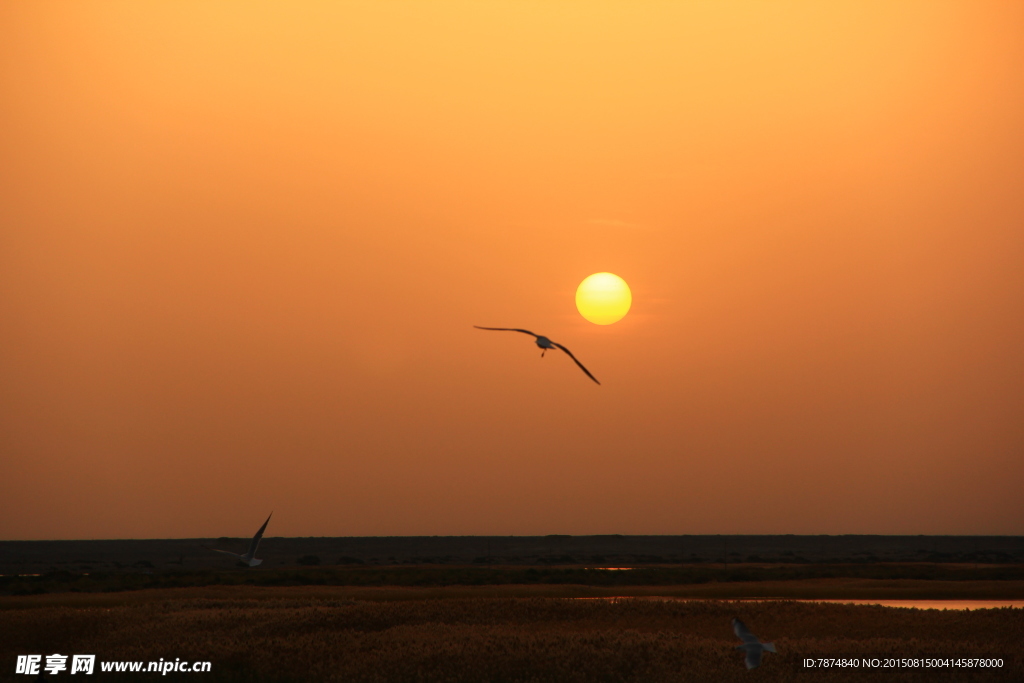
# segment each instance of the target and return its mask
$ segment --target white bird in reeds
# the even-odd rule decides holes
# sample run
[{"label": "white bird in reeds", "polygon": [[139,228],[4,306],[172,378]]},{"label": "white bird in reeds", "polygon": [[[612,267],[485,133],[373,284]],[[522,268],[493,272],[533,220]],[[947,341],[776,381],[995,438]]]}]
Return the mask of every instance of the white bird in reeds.
[{"label": "white bird in reeds", "polygon": [[258,566],[263,560],[254,558],[260,541],[272,515],[271,513],[252,539],[247,552],[243,555],[228,551],[210,548],[216,552],[232,556],[237,558],[251,567]]},{"label": "white bird in reeds", "polygon": [[755,636],[751,633],[744,623],[737,618],[732,618],[732,624],[734,632],[744,643],[735,647],[746,650],[745,664],[748,670],[756,667],[761,663],[762,655],[764,651],[775,653],[776,649],[773,643],[763,643]]},{"label": "white bird in reeds", "polygon": [[517,328],[493,328],[487,327],[473,326],[478,329],[496,331],[514,331],[524,333],[535,337],[535,344],[542,349],[541,357],[543,357],[546,351],[555,348],[562,350],[574,361],[585,374],[596,383],[600,385],[600,383],[566,347],[551,340],[547,336],[538,335],[528,330]]}]

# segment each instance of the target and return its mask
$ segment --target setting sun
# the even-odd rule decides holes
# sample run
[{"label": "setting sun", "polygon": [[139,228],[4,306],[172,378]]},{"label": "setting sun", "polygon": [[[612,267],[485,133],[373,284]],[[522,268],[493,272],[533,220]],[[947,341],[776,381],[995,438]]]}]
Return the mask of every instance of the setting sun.
[{"label": "setting sun", "polygon": [[591,274],[581,282],[576,293],[576,305],[581,315],[590,322],[601,325],[607,325],[617,322],[625,316],[630,308],[632,300],[631,292],[626,282],[619,276],[606,272]]}]

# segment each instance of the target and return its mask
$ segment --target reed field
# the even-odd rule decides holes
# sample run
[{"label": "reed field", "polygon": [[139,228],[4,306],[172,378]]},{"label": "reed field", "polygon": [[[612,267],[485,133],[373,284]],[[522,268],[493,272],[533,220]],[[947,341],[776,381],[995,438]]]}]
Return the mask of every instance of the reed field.
[{"label": "reed field", "polygon": [[[0,680],[29,679],[12,675],[17,654],[96,654],[98,660],[198,660],[212,662],[212,672],[181,674],[97,674],[90,678],[115,680],[421,682],[470,683],[752,681],[1024,681],[1024,659],[1018,654],[1024,637],[1024,610],[1007,608],[965,611],[946,611],[779,601],[685,600],[645,597],[584,599],[544,596],[543,590],[566,592],[570,587],[463,587],[423,589],[217,586],[114,593],[72,593],[0,597]],[[1002,669],[849,668],[807,669],[800,664],[805,657],[1002,657]],[[733,616],[742,618],[756,635],[777,645],[778,654],[766,654],[763,666],[748,672],[729,623]]]}]

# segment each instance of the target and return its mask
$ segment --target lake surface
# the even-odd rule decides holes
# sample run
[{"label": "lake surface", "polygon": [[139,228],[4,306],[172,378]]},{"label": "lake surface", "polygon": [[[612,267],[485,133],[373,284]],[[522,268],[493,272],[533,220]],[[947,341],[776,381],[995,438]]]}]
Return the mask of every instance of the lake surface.
[{"label": "lake surface", "polygon": [[622,596],[620,597],[597,597],[575,598],[582,600],[650,600],[673,601],[734,602],[782,602],[787,601],[807,603],[873,605],[896,608],[950,610],[970,610],[1007,608],[1024,609],[1024,600],[883,600],[861,599],[803,599],[781,598],[745,598],[729,599],[685,598],[665,596]]},{"label": "lake surface", "polygon": [[889,607],[923,609],[958,610],[991,609],[1011,607],[1011,608],[1024,609],[1024,600],[884,600],[850,599],[848,600],[799,600],[799,602],[808,602],[842,604],[877,605]]}]

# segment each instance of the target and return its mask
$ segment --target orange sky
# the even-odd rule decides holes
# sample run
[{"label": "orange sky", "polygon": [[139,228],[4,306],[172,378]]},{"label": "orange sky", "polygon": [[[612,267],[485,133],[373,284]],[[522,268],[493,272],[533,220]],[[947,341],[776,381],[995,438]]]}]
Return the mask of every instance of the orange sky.
[{"label": "orange sky", "polygon": [[[273,509],[270,536],[350,535],[804,533],[1023,534],[1024,516],[1024,7],[1018,2],[569,2],[162,2],[4,3],[0,18],[0,539],[245,536]],[[620,323],[597,327],[578,316],[572,299],[579,281],[595,271],[614,271],[633,287],[634,309]],[[471,325],[526,327],[566,344],[603,383],[595,386],[561,353],[543,358],[525,335],[475,331]]]}]

